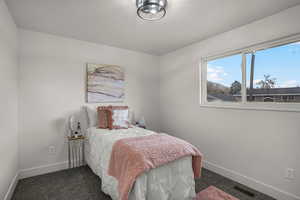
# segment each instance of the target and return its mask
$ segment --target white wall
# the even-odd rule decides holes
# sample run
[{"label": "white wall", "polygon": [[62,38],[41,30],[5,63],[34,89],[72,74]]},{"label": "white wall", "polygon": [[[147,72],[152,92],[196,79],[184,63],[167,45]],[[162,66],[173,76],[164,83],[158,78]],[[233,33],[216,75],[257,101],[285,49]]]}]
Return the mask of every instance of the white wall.
[{"label": "white wall", "polygon": [[1,135],[0,144],[0,153],[1,157],[0,172],[0,199],[4,199],[6,194],[13,179],[16,176],[18,168],[18,145],[17,112],[18,98],[17,94],[18,86],[17,76],[18,72],[17,53],[17,31],[16,26],[10,14],[4,1],[0,0],[0,98],[0,137]]},{"label": "white wall", "polygon": [[[19,34],[20,40],[20,116],[19,120],[20,138],[20,166],[21,170],[39,166],[62,162],[67,160],[67,152],[64,135],[64,123],[67,116],[71,113],[80,109],[81,106],[85,104],[85,88],[86,62],[105,64],[114,64],[125,68],[126,84],[125,103],[134,111],[137,116],[145,116],[146,121],[150,128],[154,130],[158,130],[159,122],[159,117],[157,112],[159,105],[159,66],[158,57],[132,51],[65,38],[47,34],[24,30],[20,30]],[[48,147],[53,144],[56,148],[56,155],[48,155]]]},{"label": "white wall", "polygon": [[[300,5],[261,20],[219,35],[168,54],[161,57],[160,80],[160,90],[161,130],[185,139],[196,145],[204,154],[208,167],[249,185],[275,196],[279,199],[299,199],[300,195],[300,113],[286,112],[260,111],[220,109],[199,107],[199,65],[201,57],[249,46],[257,43],[274,39],[300,32]],[[287,167],[294,168],[296,172],[296,179],[292,181],[284,180],[284,171]],[[260,185],[254,182],[261,181]],[[291,194],[282,195],[286,192]],[[268,184],[269,186],[263,185],[262,183]]]}]

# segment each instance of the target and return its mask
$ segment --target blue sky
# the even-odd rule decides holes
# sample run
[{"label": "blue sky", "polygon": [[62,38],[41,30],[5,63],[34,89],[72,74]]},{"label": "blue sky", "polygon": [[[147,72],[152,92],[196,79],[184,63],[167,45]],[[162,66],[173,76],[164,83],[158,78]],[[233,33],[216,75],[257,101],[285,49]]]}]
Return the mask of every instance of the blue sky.
[{"label": "blue sky", "polygon": [[[271,77],[276,78],[276,83],[275,87],[293,87],[300,86],[300,42],[291,44],[260,51],[256,52],[256,57],[254,75],[254,83],[258,82],[263,79],[265,74],[271,75]],[[207,76],[207,80],[219,83],[229,86],[236,80],[241,82],[242,77],[241,68],[241,62],[242,60],[241,55],[236,55],[228,57],[215,60],[208,63]],[[250,67],[251,57],[249,54],[247,57],[247,82],[249,86],[249,81]],[[255,83],[254,87],[258,86]]]}]

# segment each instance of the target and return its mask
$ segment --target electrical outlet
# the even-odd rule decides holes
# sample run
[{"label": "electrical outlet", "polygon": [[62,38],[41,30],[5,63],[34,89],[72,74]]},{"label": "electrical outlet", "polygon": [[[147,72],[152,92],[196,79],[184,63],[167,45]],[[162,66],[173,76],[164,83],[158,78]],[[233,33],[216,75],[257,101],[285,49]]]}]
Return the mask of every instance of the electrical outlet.
[{"label": "electrical outlet", "polygon": [[52,145],[48,147],[48,153],[52,155],[56,153],[56,147]]},{"label": "electrical outlet", "polygon": [[289,180],[291,180],[295,179],[295,170],[291,168],[287,168],[285,172],[285,178]]}]

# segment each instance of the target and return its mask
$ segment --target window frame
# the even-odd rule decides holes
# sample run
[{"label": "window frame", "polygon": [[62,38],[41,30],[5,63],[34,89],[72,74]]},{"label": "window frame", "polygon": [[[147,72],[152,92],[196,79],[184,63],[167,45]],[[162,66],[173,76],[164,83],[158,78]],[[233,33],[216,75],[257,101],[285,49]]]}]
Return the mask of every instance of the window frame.
[{"label": "window frame", "polygon": [[[246,72],[246,54],[258,51],[276,47],[286,45],[293,43],[300,42],[300,34],[296,34],[294,35],[274,40],[261,43],[235,50],[231,50],[223,51],[223,53],[218,53],[211,55],[203,57],[201,59],[199,67],[200,99],[200,106],[204,107],[221,108],[235,109],[256,110],[284,111],[293,112],[300,112],[300,103],[292,102],[248,102],[246,94],[247,89],[246,81],[247,77]],[[207,62],[218,59],[230,56],[236,55],[241,53],[242,59],[241,65],[242,79],[242,83],[241,93],[242,95],[241,102],[207,102]]]}]

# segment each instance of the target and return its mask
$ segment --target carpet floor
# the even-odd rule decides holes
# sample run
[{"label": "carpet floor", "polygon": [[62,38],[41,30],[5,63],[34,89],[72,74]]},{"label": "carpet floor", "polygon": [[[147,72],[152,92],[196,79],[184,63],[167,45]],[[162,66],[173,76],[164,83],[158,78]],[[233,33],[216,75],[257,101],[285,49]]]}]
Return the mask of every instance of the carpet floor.
[{"label": "carpet floor", "polygon": [[[13,195],[12,200],[112,200],[109,196],[105,195],[101,190],[101,181],[91,170],[87,165],[83,167],[75,168],[37,176],[20,180],[17,185]],[[242,185],[206,169],[203,169],[202,174],[202,178],[196,180],[196,193],[212,185],[242,200],[274,200],[273,198]],[[248,195],[235,188],[237,186],[254,194],[254,198]]]}]

